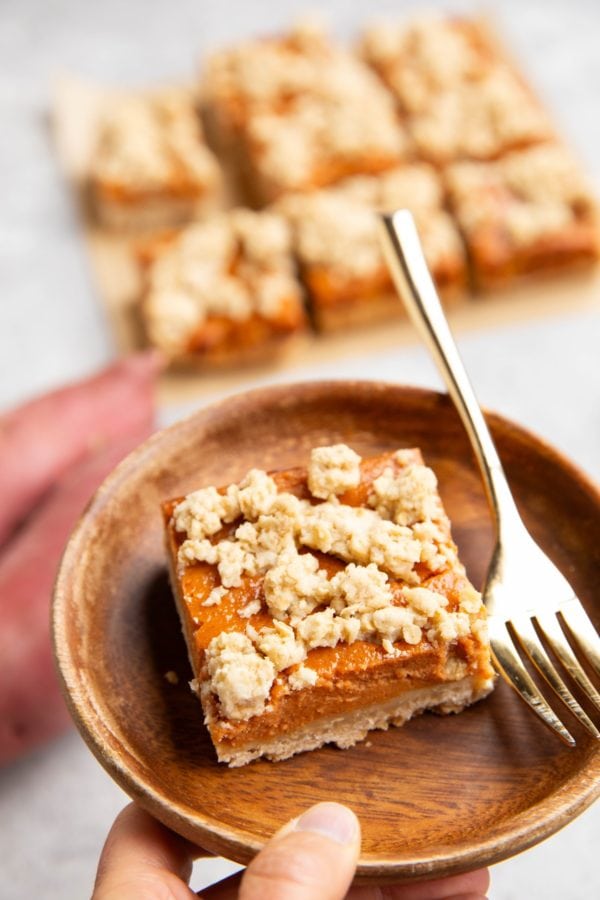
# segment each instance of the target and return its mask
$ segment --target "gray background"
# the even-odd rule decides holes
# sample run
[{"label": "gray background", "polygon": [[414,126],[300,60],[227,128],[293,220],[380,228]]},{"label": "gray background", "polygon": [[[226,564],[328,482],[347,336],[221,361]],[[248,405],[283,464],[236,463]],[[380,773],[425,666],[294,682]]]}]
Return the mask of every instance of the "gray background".
[{"label": "gray background", "polygon": [[[0,4],[0,410],[71,378],[82,376],[114,357],[115,349],[101,308],[95,299],[71,198],[52,154],[48,117],[53,78],[65,71],[117,85],[137,85],[194,74],[202,51],[238,36],[276,30],[307,5],[300,2],[158,2],[106,0],[97,3],[24,0]],[[97,855],[111,820],[126,800],[73,733],[0,773],[0,896],[9,900],[40,895],[50,900],[89,896]],[[461,335],[461,348],[481,401],[545,436],[598,479],[600,475],[600,381],[599,366],[600,310],[599,304],[539,321]],[[596,90],[600,80],[600,5],[596,2],[506,1],[488,4],[525,68],[595,180],[600,185],[600,120]],[[491,895],[496,900],[583,900],[600,895],[597,849],[600,836],[600,806],[596,806],[542,845],[494,868]],[[294,378],[373,377],[436,386],[440,383],[423,350],[416,347],[292,373]],[[350,36],[367,15],[403,12],[417,5],[398,1],[366,5],[355,2],[321,3],[338,35]],[[194,884],[197,888],[221,868],[216,862],[195,867]],[[160,410],[164,425],[192,407]],[[453,10],[473,9],[472,3],[452,3]]]}]

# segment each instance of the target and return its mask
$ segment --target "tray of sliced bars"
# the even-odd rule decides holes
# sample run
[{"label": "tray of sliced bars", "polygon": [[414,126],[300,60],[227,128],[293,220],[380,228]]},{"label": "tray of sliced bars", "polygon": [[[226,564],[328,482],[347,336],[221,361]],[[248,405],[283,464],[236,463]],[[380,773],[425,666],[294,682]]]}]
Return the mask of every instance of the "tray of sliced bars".
[{"label": "tray of sliced bars", "polygon": [[432,274],[455,326],[476,327],[594,302],[599,247],[596,202],[578,160],[559,137],[550,117],[488,22],[466,18],[423,16],[405,21],[366,26],[350,47],[337,44],[319,23],[307,18],[278,36],[253,37],[214,51],[204,60],[196,82],[136,92],[108,91],[69,77],[57,86],[54,114],[55,138],[62,163],[79,196],[94,272],[122,351],[146,344],[157,346],[172,360],[162,399],[173,400],[234,385],[253,367],[295,366],[405,343],[411,333],[384,262],[378,236],[377,212],[406,207],[413,212]]}]

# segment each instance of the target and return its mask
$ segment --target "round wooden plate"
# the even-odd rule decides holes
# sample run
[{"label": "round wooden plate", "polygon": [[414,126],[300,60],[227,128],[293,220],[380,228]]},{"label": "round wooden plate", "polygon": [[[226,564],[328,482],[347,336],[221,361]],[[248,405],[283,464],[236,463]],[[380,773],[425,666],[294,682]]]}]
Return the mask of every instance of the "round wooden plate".
[{"label": "round wooden plate", "polygon": [[[122,462],[96,494],[71,538],[57,580],[53,617],[56,655],[70,709],[91,750],[120,786],[169,827],[213,852],[246,863],[282,823],[316,801],[335,800],[349,804],[360,815],[364,845],[357,875],[369,881],[410,880],[463,871],[499,860],[526,848],[565,825],[600,793],[600,754],[594,741],[569,718],[568,725],[578,739],[576,749],[568,749],[536,719],[509,687],[500,682],[491,697],[455,717],[421,716],[400,729],[372,733],[367,741],[345,752],[329,747],[278,763],[259,761],[235,770],[218,764],[203,723],[200,705],[187,686],[191,673],[167,579],[159,503],[207,484],[224,484],[240,478],[251,465],[270,470],[305,463],[312,445],[344,441],[364,456],[399,447],[419,446],[436,473],[462,558],[475,585],[482,583],[492,548],[491,522],[481,484],[462,426],[447,396],[430,391],[368,382],[336,382],[293,385],[255,391],[212,406],[156,435]],[[497,415],[488,418],[519,505],[534,536],[566,574],[591,614],[596,614],[600,537],[600,494],[581,472],[538,438]],[[163,677],[169,669],[177,672],[180,682],[174,686]]]}]

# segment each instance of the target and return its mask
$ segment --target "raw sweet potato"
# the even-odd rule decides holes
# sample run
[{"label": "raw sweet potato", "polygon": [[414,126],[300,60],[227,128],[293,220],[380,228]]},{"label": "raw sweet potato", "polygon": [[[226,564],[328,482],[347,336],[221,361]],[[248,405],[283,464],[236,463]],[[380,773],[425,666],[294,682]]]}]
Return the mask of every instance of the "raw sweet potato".
[{"label": "raw sweet potato", "polygon": [[[49,631],[49,604],[57,567],[69,534],[94,491],[119,460],[142,441],[151,430],[152,419],[149,401],[145,400],[145,413],[129,433],[80,462],[59,480],[23,528],[4,549],[0,557],[0,765],[8,762],[66,728],[70,721],[59,687],[53,664]],[[137,386],[138,392],[149,390],[149,375],[143,373]],[[65,452],[59,453],[58,446],[54,450],[55,465],[64,464]],[[117,414],[107,405],[105,414],[112,418],[110,428],[114,430]],[[85,419],[87,413],[73,413],[74,418]],[[129,401],[136,393],[130,387],[128,394]],[[85,442],[77,435],[79,447]],[[131,419],[140,419],[139,411]]]},{"label": "raw sweet potato", "polygon": [[33,506],[68,469],[91,452],[120,438],[123,434],[147,427],[154,410],[154,383],[162,362],[159,355],[151,351],[122,360],[94,377],[37,398],[15,410],[0,416],[0,546],[7,540],[15,526],[25,517]]}]

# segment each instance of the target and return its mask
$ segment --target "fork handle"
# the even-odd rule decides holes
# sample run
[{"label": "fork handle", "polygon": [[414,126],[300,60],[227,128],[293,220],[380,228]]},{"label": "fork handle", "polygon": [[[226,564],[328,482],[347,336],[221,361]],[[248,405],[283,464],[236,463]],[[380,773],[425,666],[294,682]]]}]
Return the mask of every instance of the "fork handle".
[{"label": "fork handle", "polygon": [[411,318],[432,354],[465,427],[482,473],[487,494],[499,534],[510,524],[514,528],[515,516],[520,519],[497,451],[454,341],[426,263],[412,213],[405,209],[381,216],[384,253],[395,284]]}]

